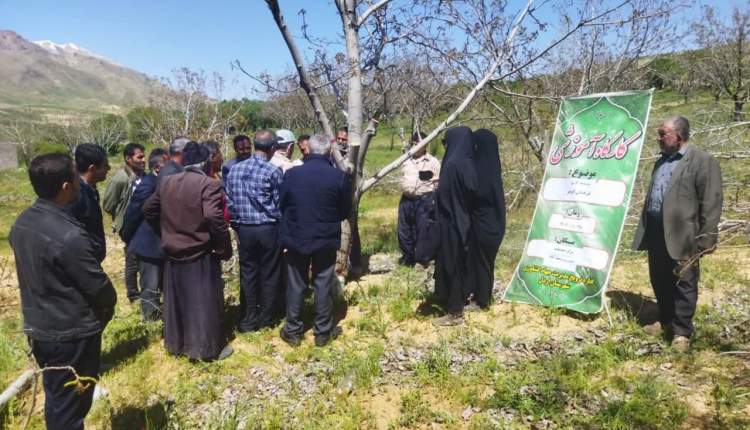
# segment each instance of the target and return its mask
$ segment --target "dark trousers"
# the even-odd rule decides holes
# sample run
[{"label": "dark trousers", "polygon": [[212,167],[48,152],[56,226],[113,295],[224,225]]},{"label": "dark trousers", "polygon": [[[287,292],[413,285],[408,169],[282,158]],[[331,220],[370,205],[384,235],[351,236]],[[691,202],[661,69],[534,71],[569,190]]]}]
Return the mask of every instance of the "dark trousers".
[{"label": "dark trousers", "polygon": [[238,326],[239,332],[254,331],[263,327],[273,325],[280,316],[279,298],[283,290],[281,283],[281,248],[279,240],[278,225],[242,225],[237,228],[239,246],[240,278],[240,319]]},{"label": "dark trousers", "polygon": [[162,276],[163,264],[162,260],[144,258],[139,256],[138,261],[141,288],[140,295],[142,315],[144,320],[153,321],[158,320],[161,314],[161,302],[160,298],[162,289]]},{"label": "dark trousers", "polygon": [[283,330],[290,335],[300,336],[304,330],[301,318],[301,312],[304,301],[304,293],[307,287],[306,278],[312,264],[312,280],[314,291],[314,303],[315,315],[313,327],[314,336],[329,335],[333,327],[332,313],[333,309],[333,301],[331,290],[333,285],[336,256],[336,250],[319,251],[311,255],[305,255],[289,250],[286,256],[286,260],[288,279],[286,298],[286,322]]},{"label": "dark trousers", "polygon": [[138,257],[135,253],[129,252],[128,248],[126,245],[124,249],[125,255],[125,268],[124,273],[127,298],[132,302],[140,297],[138,286],[138,274],[139,268],[138,261]]},{"label": "dark trousers", "polygon": [[478,237],[477,233],[472,228],[469,250],[468,263],[469,267],[468,272],[469,278],[468,293],[473,295],[474,301],[481,307],[485,308],[490,305],[492,298],[492,292],[494,284],[494,274],[495,260],[500,244],[497,240],[489,240]]},{"label": "dark trousers", "polygon": [[399,204],[398,219],[398,226],[397,230],[399,245],[402,254],[401,263],[408,265],[415,265],[415,253],[419,237],[420,226],[427,222],[433,207],[432,200],[432,193],[423,196],[414,198],[402,196]]},{"label": "dark trousers", "polygon": [[660,313],[660,321],[665,329],[676,335],[690,337],[694,331],[692,320],[696,310],[698,295],[698,285],[700,273],[699,260],[687,267],[680,262],[671,258],[667,250],[664,237],[663,223],[661,219],[649,217],[647,221],[648,253],[650,279],[657,301]]},{"label": "dark trousers", "polygon": [[[43,382],[45,394],[45,421],[48,430],[75,430],[84,428],[84,419],[92,404],[94,389],[94,384],[89,381],[83,381],[84,384],[90,384],[83,392],[79,392],[75,386],[64,387],[66,383],[75,379],[72,372],[68,370],[46,370],[43,374]],[[59,366],[70,366],[74,368],[79,376],[98,377],[101,348],[101,333],[86,338],[65,342],[50,342],[32,341],[32,352],[40,368]]]}]

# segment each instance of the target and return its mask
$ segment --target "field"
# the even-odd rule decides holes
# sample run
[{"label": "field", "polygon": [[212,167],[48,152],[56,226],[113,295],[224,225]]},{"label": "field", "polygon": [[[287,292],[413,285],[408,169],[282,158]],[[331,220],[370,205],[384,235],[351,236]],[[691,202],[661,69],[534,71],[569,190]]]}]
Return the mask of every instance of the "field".
[{"label": "field", "polygon": [[[429,322],[438,312],[427,300],[432,286],[431,269],[397,267],[396,219],[398,196],[393,180],[365,195],[360,210],[363,247],[370,256],[370,273],[344,287],[345,302],[337,306],[344,335],[325,348],[315,348],[309,331],[301,347],[293,350],[278,338],[278,327],[251,334],[239,334],[231,341],[236,353],[224,362],[194,363],[167,355],[162,344],[160,323],[142,323],[138,307],[127,303],[124,292],[122,243],[114,236],[108,237],[108,256],[103,265],[118,289],[119,302],[114,319],[104,332],[102,385],[109,393],[95,402],[85,424],[91,429],[192,428],[227,429],[399,429],[403,428],[448,429],[535,428],[645,429],[744,428],[750,427],[750,257],[746,233],[737,235],[715,253],[703,259],[694,349],[688,354],[677,354],[661,339],[647,336],[639,326],[655,320],[656,306],[649,283],[645,255],[627,250],[634,228],[632,214],[639,212],[642,198],[635,197],[607,294],[611,314],[588,316],[558,310],[496,301],[489,311],[469,314],[464,327],[436,328]],[[0,386],[5,387],[30,365],[22,331],[14,264],[6,236],[14,219],[34,199],[24,171],[0,172]],[[509,227],[496,261],[496,293],[501,294],[520,258],[536,195],[532,193],[508,215]],[[43,428],[43,394],[31,389],[0,413],[0,421],[10,429],[30,428]],[[702,99],[685,105],[668,94],[657,94],[651,116],[650,133],[661,119],[681,111],[689,116],[712,103]],[[401,152],[398,142],[391,150],[389,131],[382,130],[368,155],[368,170],[384,165]],[[727,182],[725,218],[747,220],[747,188]],[[238,282],[236,266],[226,265],[226,318],[230,324],[237,320]],[[725,177],[746,178],[750,162],[741,159],[721,161]],[[502,145],[504,168],[512,167],[521,148],[510,143]],[[637,195],[644,190],[652,160],[642,162]],[[651,133],[644,158],[655,152]]]}]

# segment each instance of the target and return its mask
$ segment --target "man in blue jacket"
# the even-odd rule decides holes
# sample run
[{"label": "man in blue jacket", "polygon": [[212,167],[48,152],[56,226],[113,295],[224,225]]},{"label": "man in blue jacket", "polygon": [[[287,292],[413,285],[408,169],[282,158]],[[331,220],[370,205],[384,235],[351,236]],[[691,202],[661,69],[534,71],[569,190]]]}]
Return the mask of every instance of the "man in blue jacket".
[{"label": "man in blue jacket", "polygon": [[312,264],[312,282],[315,293],[315,317],[313,327],[316,346],[324,346],[340,333],[340,328],[333,326],[332,312],[333,304],[331,289],[333,284],[336,253],[340,245],[341,223],[347,216],[351,207],[351,190],[348,176],[330,164],[331,139],[321,133],[311,137],[309,143],[309,153],[302,166],[292,168],[285,173],[280,196],[282,246],[286,249],[286,268],[288,276],[286,322],[280,333],[281,338],[290,345],[297,346],[301,343],[303,324],[300,316],[307,284],[305,280]]},{"label": "man in blue jacket", "polygon": [[163,256],[160,245],[160,239],[145,220],[142,211],[143,203],[156,191],[157,181],[157,176],[168,158],[165,150],[158,148],[153,150],[149,156],[148,164],[151,173],[143,177],[133,192],[131,199],[124,216],[121,234],[128,245],[129,250],[138,256],[138,266],[140,278],[140,296],[143,320],[152,321],[160,318],[160,297],[163,261]]}]

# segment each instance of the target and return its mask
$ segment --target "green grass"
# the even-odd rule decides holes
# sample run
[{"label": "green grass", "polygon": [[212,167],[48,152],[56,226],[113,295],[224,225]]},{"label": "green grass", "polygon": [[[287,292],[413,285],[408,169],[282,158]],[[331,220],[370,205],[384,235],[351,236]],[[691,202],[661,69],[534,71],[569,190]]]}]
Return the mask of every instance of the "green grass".
[{"label": "green grass", "polygon": [[[469,317],[465,328],[436,329],[418,307],[428,297],[432,283],[430,271],[399,267],[391,273],[363,279],[361,284],[350,284],[345,292],[350,314],[343,320],[344,336],[325,348],[314,348],[309,331],[301,347],[292,350],[278,339],[278,327],[238,336],[232,341],[236,351],[230,359],[216,363],[196,363],[166,355],[162,345],[160,324],[142,324],[137,307],[129,306],[124,298],[119,249],[106,262],[121,299],[115,318],[104,333],[102,383],[111,394],[94,405],[86,424],[92,428],[327,429],[414,428],[527,428],[551,422],[558,428],[612,429],[649,428],[747,428],[750,377],[741,355],[718,355],[722,351],[747,350],[750,343],[747,327],[750,303],[746,268],[750,262],[747,250],[739,249],[710,256],[702,262],[701,300],[696,319],[695,351],[685,356],[676,355],[663,340],[646,337],[637,323],[636,309],[612,305],[614,327],[609,329],[606,316],[585,318],[563,311],[516,304],[496,305],[491,312]],[[399,197],[396,172],[362,197],[360,208],[360,231],[365,253],[397,253],[396,216]],[[3,291],[0,313],[0,381],[5,386],[28,365],[15,291]],[[506,285],[521,255],[537,195],[530,189],[509,216],[505,239],[496,259],[495,274],[500,285]],[[627,226],[609,288],[637,297],[651,295],[644,254],[627,251],[634,226]],[[25,170],[0,172],[0,235],[5,240],[15,216],[34,201]],[[685,105],[676,94],[657,92],[650,127],[664,117],[680,112],[690,115],[717,107],[707,95],[698,95]],[[390,146],[391,129],[381,128],[368,154],[367,170],[370,174],[402,153],[399,141]],[[27,393],[2,412],[0,422],[13,430],[23,426],[30,397]],[[522,144],[508,135],[501,146],[505,171],[519,170]],[[593,327],[605,333],[603,340],[572,341],[561,334],[566,325],[585,334]],[[750,177],[747,161],[721,160],[726,178]],[[226,307],[237,306],[239,290],[236,269],[226,275]],[[396,351],[414,351],[414,358],[399,372],[384,366]],[[750,201],[748,187],[732,185],[728,200]],[[697,416],[686,402],[687,391],[706,405],[706,414]],[[7,239],[0,243],[0,269],[12,266]],[[643,162],[639,171],[638,190],[646,186],[651,162]],[[519,184],[520,176],[509,172],[505,178],[508,190]],[[530,175],[538,181],[541,176],[541,165],[530,164]],[[43,428],[42,415],[35,413],[29,428]],[[641,348],[656,344],[663,352],[643,355]],[[729,209],[724,216],[746,220],[747,214]],[[120,158],[112,158],[113,169],[119,168]],[[468,408],[472,412],[466,420],[460,415]],[[237,314],[233,308],[226,314],[233,319]],[[641,202],[634,200],[632,215]],[[708,144],[698,135],[696,144]],[[741,236],[734,244],[747,243]]]}]

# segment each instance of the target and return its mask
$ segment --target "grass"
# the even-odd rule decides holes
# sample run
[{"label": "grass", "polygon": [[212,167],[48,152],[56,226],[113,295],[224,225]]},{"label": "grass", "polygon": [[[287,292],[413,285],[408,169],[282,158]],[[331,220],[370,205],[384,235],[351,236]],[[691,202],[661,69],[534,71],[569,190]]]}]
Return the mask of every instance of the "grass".
[{"label": "grass", "polygon": [[[682,356],[674,353],[663,339],[646,337],[638,322],[652,304],[644,255],[627,250],[634,226],[627,225],[610,283],[613,328],[605,315],[584,318],[566,311],[498,302],[487,312],[467,315],[467,326],[437,329],[430,324],[432,308],[423,305],[432,285],[430,271],[400,267],[386,274],[370,275],[346,287],[347,315],[341,323],[345,335],[325,348],[314,347],[309,332],[300,348],[292,349],[278,339],[278,327],[235,336],[233,357],[219,363],[195,363],[165,354],[159,323],[142,324],[138,307],[127,304],[122,279],[122,251],[119,241],[112,235],[105,268],[114,282],[120,299],[115,318],[104,333],[101,383],[110,395],[96,402],[86,421],[87,428],[127,429],[198,428],[216,429],[531,428],[621,429],[640,428],[746,428],[750,423],[750,374],[742,355],[720,354],[750,348],[749,256],[746,248],[721,249],[702,261],[701,286],[693,353]],[[0,296],[0,382],[5,386],[28,365],[9,244],[3,239],[0,248]],[[360,230],[365,253],[398,253],[395,225],[399,198],[395,173],[363,197],[360,208]],[[495,275],[499,285],[506,286],[520,257],[536,196],[531,192],[509,216],[506,236],[496,259]],[[0,237],[6,238],[14,218],[34,200],[24,171],[0,172]],[[679,111],[691,115],[714,104],[701,97],[685,105],[675,95],[656,93],[651,123]],[[390,148],[390,130],[381,129],[367,157],[370,174],[401,153],[399,141]],[[32,398],[28,392],[0,412],[0,420],[7,429],[22,429]],[[238,297],[237,267],[226,272],[227,319],[235,320]],[[722,166],[731,177],[747,176],[747,161],[722,161]],[[520,149],[513,141],[504,141],[502,157],[506,166],[514,166]],[[43,428],[40,395],[29,428]],[[642,163],[637,188],[644,189],[650,163]],[[737,205],[726,211],[726,218],[747,219]],[[740,203],[750,200],[750,192],[740,187],[737,198]],[[518,178],[510,173],[505,179],[511,188]],[[630,215],[638,211],[636,198]],[[111,159],[115,170],[120,159]]]}]

